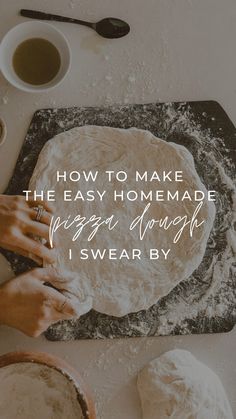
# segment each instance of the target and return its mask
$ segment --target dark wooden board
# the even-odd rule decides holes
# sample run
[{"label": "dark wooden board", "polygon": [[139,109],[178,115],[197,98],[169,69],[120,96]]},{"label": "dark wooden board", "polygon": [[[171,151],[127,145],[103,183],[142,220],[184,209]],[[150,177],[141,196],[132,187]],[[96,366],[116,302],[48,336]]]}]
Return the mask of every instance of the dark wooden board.
[{"label": "dark wooden board", "polygon": [[[37,111],[33,117],[15,168],[14,173],[5,194],[21,194],[27,187],[39,154],[45,143],[53,136],[76,126],[95,125],[128,128],[134,126],[141,129],[147,129],[160,138],[186,146],[193,155],[198,173],[208,189],[214,189],[218,191],[217,214],[214,226],[203,261],[199,267],[188,280],[181,283],[166,297],[148,310],[130,314],[121,318],[116,318],[92,311],[75,321],[61,322],[49,329],[45,335],[51,340],[62,340],[96,338],[113,338],[181,334],[229,332],[236,323],[236,261],[227,244],[227,236],[232,226],[232,180],[235,175],[236,151],[236,130],[226,113],[218,103],[213,101],[203,101],[200,102],[162,103],[105,107],[78,107],[55,109],[45,109]],[[2,250],[17,275],[35,266],[30,261],[10,252]]]}]

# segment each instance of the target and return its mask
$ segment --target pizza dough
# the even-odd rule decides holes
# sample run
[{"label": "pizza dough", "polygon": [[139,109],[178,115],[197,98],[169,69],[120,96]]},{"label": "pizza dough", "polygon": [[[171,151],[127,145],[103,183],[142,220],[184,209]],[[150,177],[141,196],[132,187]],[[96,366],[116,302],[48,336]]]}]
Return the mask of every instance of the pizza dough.
[{"label": "pizza dough", "polygon": [[[200,227],[195,229],[192,238],[188,227],[184,230],[178,243],[174,244],[173,239],[180,227],[176,225],[165,231],[162,227],[149,229],[142,241],[139,236],[139,228],[129,229],[131,221],[142,214],[148,202],[138,200],[132,201],[127,200],[114,202],[114,190],[126,193],[131,190],[157,193],[156,190],[166,190],[183,192],[187,189],[191,195],[196,190],[207,192],[195,169],[192,155],[184,147],[158,139],[149,132],[132,128],[128,130],[93,126],[83,126],[60,134],[46,143],[40,155],[29,186],[29,190],[56,190],[56,215],[65,220],[70,214],[70,220],[79,215],[89,217],[94,214],[106,218],[112,215],[120,223],[111,231],[105,224],[89,242],[87,237],[92,230],[87,226],[78,238],[72,243],[72,236],[76,231],[74,227],[68,229],[60,228],[56,233],[58,244],[58,255],[56,267],[73,278],[79,300],[90,303],[84,305],[84,313],[91,308],[109,315],[118,316],[148,308],[170,292],[179,282],[187,279],[199,265],[204,255],[208,238],[213,224],[215,213],[214,204],[205,200],[198,216],[199,220],[206,220]],[[167,216],[171,219],[181,215],[192,216],[197,203],[189,200],[179,201],[167,202],[151,202],[148,211],[145,215],[145,222],[152,218],[160,220]],[[183,182],[163,181],[135,181],[135,171],[144,172],[183,171]],[[107,191],[103,200],[90,200],[64,201],[64,190],[71,190],[71,200],[78,191],[85,197],[88,191]],[[128,175],[128,181],[120,182],[113,176],[109,183],[106,171],[125,171]],[[95,260],[91,255],[91,249],[105,250],[105,258]],[[83,178],[83,173],[99,171],[95,182],[90,179],[87,183]],[[77,170],[81,175],[79,181],[70,181],[69,173]],[[160,259],[150,260],[150,249],[158,249]],[[57,182],[56,175],[57,170],[62,174],[66,171],[67,179]],[[132,249],[141,249],[141,259],[133,258]],[[87,249],[89,256],[85,261],[81,257],[81,249]],[[129,253],[130,259],[118,258],[124,249]],[[116,259],[109,259],[111,249],[115,249]],[[166,261],[162,251],[171,250]],[[72,248],[72,260],[69,260],[68,250]]]},{"label": "pizza dough", "polygon": [[138,389],[141,400],[143,415],[143,419],[166,419],[170,418],[177,419],[233,419],[232,411],[224,389],[221,382],[216,374],[210,369],[199,361],[188,351],[175,349],[166,353],[149,363],[140,373],[138,377]]}]

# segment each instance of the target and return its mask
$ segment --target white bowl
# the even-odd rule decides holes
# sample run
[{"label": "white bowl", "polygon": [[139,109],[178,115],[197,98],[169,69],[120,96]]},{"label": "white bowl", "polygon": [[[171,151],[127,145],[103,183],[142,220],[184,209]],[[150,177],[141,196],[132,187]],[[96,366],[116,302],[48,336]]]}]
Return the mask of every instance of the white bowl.
[{"label": "white bowl", "polygon": [[[68,72],[70,67],[71,55],[70,48],[67,40],[64,35],[60,31],[50,24],[39,21],[32,21],[22,23],[12,28],[4,37],[0,45],[0,69],[7,81],[17,88],[29,92],[44,92],[58,85],[64,78]],[[19,44],[26,40],[32,38],[42,38],[49,41],[56,47],[60,54],[61,60],[61,64],[58,74],[50,82],[40,85],[32,85],[21,80],[14,71],[13,64],[13,56],[15,51]]]}]

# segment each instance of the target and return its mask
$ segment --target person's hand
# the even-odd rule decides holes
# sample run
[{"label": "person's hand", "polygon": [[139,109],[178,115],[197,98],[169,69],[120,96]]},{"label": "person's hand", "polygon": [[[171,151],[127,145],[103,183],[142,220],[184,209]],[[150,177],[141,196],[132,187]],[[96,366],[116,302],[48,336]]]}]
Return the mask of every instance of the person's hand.
[{"label": "person's hand", "polygon": [[[39,241],[34,240],[32,236],[38,237],[48,242],[49,238],[49,228],[51,217],[53,210],[51,204],[44,201],[36,201],[32,200],[26,201],[23,196],[16,196],[0,195],[0,247],[14,252],[26,257],[30,258],[41,265],[43,260],[44,261],[49,264],[53,263],[55,259],[55,251],[50,249]],[[38,205],[40,205],[44,207],[43,215],[39,222],[36,221],[36,212],[34,208]]]},{"label": "person's hand", "polygon": [[13,279],[8,281],[0,286],[0,324],[6,325],[17,329],[29,336],[36,337],[42,333],[51,325],[61,320],[70,319],[77,316],[76,304],[73,299],[67,298],[60,292],[52,288],[45,285],[45,282],[51,283],[60,281],[61,279],[58,273],[52,268],[36,268]]}]

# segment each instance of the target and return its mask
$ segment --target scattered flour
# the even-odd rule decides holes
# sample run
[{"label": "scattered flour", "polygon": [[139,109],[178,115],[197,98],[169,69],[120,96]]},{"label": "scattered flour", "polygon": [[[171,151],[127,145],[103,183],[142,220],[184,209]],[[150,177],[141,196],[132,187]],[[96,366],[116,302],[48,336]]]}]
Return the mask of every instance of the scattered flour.
[{"label": "scattered flour", "polygon": [[2,97],[2,102],[4,105],[8,104],[9,99],[7,95],[6,95]]}]

